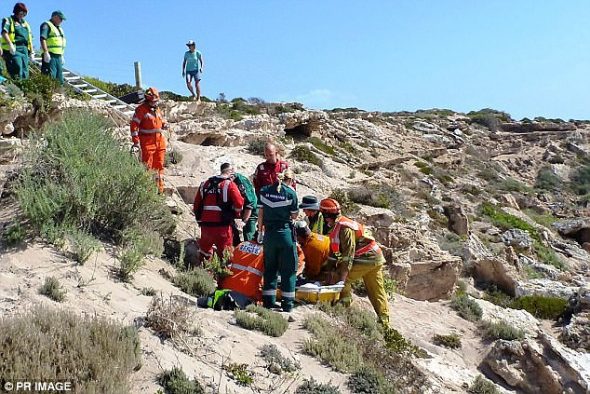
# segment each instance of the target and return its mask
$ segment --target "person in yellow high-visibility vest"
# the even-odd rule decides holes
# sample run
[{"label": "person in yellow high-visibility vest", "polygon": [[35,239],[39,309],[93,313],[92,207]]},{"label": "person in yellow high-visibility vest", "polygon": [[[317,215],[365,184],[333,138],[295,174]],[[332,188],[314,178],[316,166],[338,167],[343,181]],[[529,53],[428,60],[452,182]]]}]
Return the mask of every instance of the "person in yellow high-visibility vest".
[{"label": "person in yellow high-visibility vest", "polygon": [[330,240],[331,257],[336,258],[336,265],[328,280],[329,284],[340,283],[345,285],[340,295],[340,302],[349,305],[352,301],[352,291],[351,286],[353,282],[362,278],[364,282],[370,301],[378,317],[379,322],[385,326],[389,326],[389,317],[388,298],[385,290],[382,269],[385,259],[379,246],[374,239],[367,234],[363,225],[341,215],[340,203],[332,198],[326,198],[320,202],[320,210],[323,214],[325,220],[331,229],[328,235]]},{"label": "person in yellow high-visibility vest", "polygon": [[34,54],[32,44],[32,33],[31,28],[27,21],[24,19],[28,12],[27,6],[23,3],[16,3],[13,9],[13,15],[3,19],[1,30],[2,40],[1,38],[2,55],[7,66],[7,70],[13,79],[27,79],[29,76],[29,58],[33,58]]},{"label": "person in yellow high-visibility vest", "polygon": [[62,22],[66,19],[64,15],[60,10],[52,12],[51,19],[41,24],[41,32],[40,41],[43,54],[42,59],[42,72],[59,81],[62,86],[64,82],[63,71],[63,66],[65,63],[64,53],[66,45],[66,40],[64,32],[61,26]]}]

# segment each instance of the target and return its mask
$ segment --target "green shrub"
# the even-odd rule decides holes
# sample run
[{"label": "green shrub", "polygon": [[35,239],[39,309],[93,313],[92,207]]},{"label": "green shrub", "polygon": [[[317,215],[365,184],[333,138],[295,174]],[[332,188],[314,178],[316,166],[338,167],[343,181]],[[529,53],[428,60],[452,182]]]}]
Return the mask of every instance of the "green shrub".
[{"label": "green shrub", "polygon": [[35,106],[45,112],[51,105],[53,95],[57,90],[59,86],[58,82],[49,76],[38,72],[30,73],[29,79],[15,80],[13,82]]},{"label": "green shrub", "polygon": [[334,189],[329,196],[329,197],[334,199],[338,201],[341,207],[342,215],[353,215],[359,211],[360,207],[356,203],[351,200],[347,191],[343,189]]},{"label": "green shrub", "polygon": [[74,228],[103,240],[128,247],[140,242],[141,246],[132,246],[138,254],[161,253],[162,235],[170,233],[174,226],[174,220],[162,197],[158,195],[152,176],[118,143],[106,118],[88,112],[72,111],[64,114],[63,121],[47,125],[41,138],[33,140],[26,161],[31,164],[23,170],[16,185],[16,195],[21,208],[33,227],[49,242],[58,242]]},{"label": "green shrub", "polygon": [[1,237],[3,243],[10,247],[12,247],[23,243],[27,236],[27,232],[25,226],[19,221],[14,221],[7,226],[3,231]]},{"label": "green shrub", "polygon": [[323,160],[316,155],[307,147],[303,145],[297,145],[291,152],[290,157],[296,160],[306,162],[322,167],[323,165]]},{"label": "green shrub", "polygon": [[478,375],[474,382],[469,387],[468,392],[472,394],[499,394],[499,392],[494,384],[480,375]]},{"label": "green shrub", "polygon": [[205,391],[201,384],[195,379],[191,380],[187,377],[183,370],[177,367],[174,367],[170,370],[166,370],[158,375],[158,384],[162,386],[166,394],[204,394]]},{"label": "green shrub", "polygon": [[573,173],[571,177],[571,185],[573,190],[579,195],[585,195],[590,193],[590,163],[586,163],[576,169]]},{"label": "green shrub", "polygon": [[248,330],[257,330],[262,332],[269,336],[278,337],[282,336],[286,331],[288,327],[288,323],[286,319],[282,317],[279,313],[269,310],[260,306],[249,305],[245,311],[237,310],[233,313],[236,319],[236,324],[241,327]]},{"label": "green shrub", "polygon": [[363,367],[352,374],[349,378],[347,384],[348,387],[353,394],[391,394],[395,393],[395,389],[391,385],[378,370],[368,367]]},{"label": "green shrub", "polygon": [[217,286],[216,281],[209,272],[202,268],[195,268],[195,269],[177,274],[172,282],[184,292],[190,295],[198,297],[206,296],[214,292]]},{"label": "green shrub", "polygon": [[475,322],[481,320],[483,312],[481,308],[477,302],[465,294],[462,294],[453,296],[450,306],[463,318],[469,321]]},{"label": "green shrub", "polygon": [[89,234],[85,232],[77,230],[71,230],[66,236],[70,243],[72,250],[72,256],[75,261],[82,265],[91,257],[93,253],[99,250],[100,244],[96,238]]},{"label": "green shrub", "polygon": [[538,171],[535,184],[535,188],[550,191],[558,190],[562,187],[563,182],[559,176],[555,174],[555,173],[550,166],[544,166]]},{"label": "green shrub", "polygon": [[208,272],[212,274],[213,278],[217,281],[219,281],[224,278],[232,275],[232,271],[228,267],[231,262],[232,254],[231,250],[226,249],[223,254],[222,258],[219,258],[217,254],[214,252],[210,259],[206,260],[204,263],[204,267]]},{"label": "green shrub", "polygon": [[539,213],[531,209],[525,209],[524,212],[532,219],[537,223],[546,227],[547,227],[551,228],[552,224],[557,221],[557,218],[551,214],[550,213],[544,214]]},{"label": "green shrub", "polygon": [[254,373],[248,369],[248,364],[231,363],[223,365],[223,369],[227,372],[228,376],[242,386],[247,386],[251,385],[254,381]]},{"label": "green shrub", "polygon": [[264,150],[265,146],[269,141],[269,139],[265,138],[255,138],[257,139],[250,140],[247,147],[247,151],[251,153],[252,154],[262,156],[264,155]]},{"label": "green shrub", "polygon": [[433,170],[428,163],[422,161],[418,161],[414,163],[414,166],[418,168],[420,172],[426,175],[431,175],[433,172]]},{"label": "green shrub", "polygon": [[314,147],[323,152],[329,155],[334,155],[335,151],[333,147],[325,143],[324,141],[317,137],[313,136],[308,138],[308,142],[310,142]]},{"label": "green shrub", "polygon": [[62,380],[72,382],[73,392],[80,393],[122,393],[130,391],[128,379],[133,370],[141,367],[141,352],[139,339],[136,328],[125,327],[92,314],[82,317],[63,310],[44,309],[37,307],[23,315],[9,317],[5,315],[0,318],[0,341],[2,348],[0,355],[0,381],[13,381],[33,376],[36,381],[55,381]]},{"label": "green shrub", "polygon": [[433,338],[433,343],[439,346],[443,346],[452,349],[457,349],[461,347],[461,343],[460,336],[455,333],[446,335],[439,334],[435,334]]},{"label": "green shrub", "polygon": [[144,257],[149,254],[160,256],[163,252],[163,241],[157,233],[147,230],[143,233],[136,229],[131,230],[126,230],[123,235],[124,243],[121,248],[118,257],[120,263],[120,267],[118,272],[120,279],[126,282],[130,281],[134,273],[138,271],[144,264]]},{"label": "green shrub", "polygon": [[524,330],[516,328],[510,325],[506,321],[490,322],[486,321],[481,324],[480,328],[482,332],[484,338],[492,341],[500,339],[511,341],[511,340],[524,339],[525,335]]},{"label": "green shrub", "polygon": [[492,131],[496,131],[498,127],[500,122],[508,122],[512,120],[510,115],[508,113],[488,108],[477,111],[470,111],[467,115],[471,120],[472,122],[477,123],[485,127],[486,127]]},{"label": "green shrub", "polygon": [[297,394],[341,394],[341,393],[337,386],[335,386],[330,383],[323,384],[315,381],[313,377],[310,379],[305,379],[303,383],[299,386],[297,388],[295,392]]},{"label": "green shrub", "polygon": [[301,367],[298,361],[288,358],[282,355],[278,348],[273,344],[265,344],[260,350],[260,355],[266,363],[266,366],[268,370],[274,373],[280,374],[284,372],[289,373],[295,372],[301,368]]},{"label": "green shrub", "polygon": [[494,182],[493,185],[494,189],[499,190],[510,192],[531,193],[532,191],[531,187],[513,178],[508,177],[498,181]]},{"label": "green shrub", "polygon": [[141,295],[153,297],[154,296],[158,293],[157,292],[154,288],[150,287],[143,287],[140,291],[140,293]]},{"label": "green shrub", "polygon": [[171,296],[167,300],[159,296],[154,296],[146,314],[145,322],[145,326],[152,329],[158,336],[164,339],[169,338],[175,338],[189,331],[192,313],[187,303],[181,300],[177,300]]},{"label": "green shrub", "polygon": [[510,307],[514,309],[524,309],[533,315],[538,318],[555,320],[564,313],[568,306],[567,300],[556,297],[549,297],[534,295],[531,295],[518,298],[511,303]]},{"label": "green shrub", "polygon": [[135,87],[125,83],[124,84],[120,84],[101,80],[95,77],[85,76],[84,79],[85,80],[98,88],[115,97],[121,97],[127,94],[137,91]]},{"label": "green shrub", "polygon": [[46,277],[44,284],[39,288],[39,293],[46,296],[51,299],[57,302],[61,302],[65,300],[66,291],[62,287],[59,281],[56,277],[52,276],[50,277]]}]

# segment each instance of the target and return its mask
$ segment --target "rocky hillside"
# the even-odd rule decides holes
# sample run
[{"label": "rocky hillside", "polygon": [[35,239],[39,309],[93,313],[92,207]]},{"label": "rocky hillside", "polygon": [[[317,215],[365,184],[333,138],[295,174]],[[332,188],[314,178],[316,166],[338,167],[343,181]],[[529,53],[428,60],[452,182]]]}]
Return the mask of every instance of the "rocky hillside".
[{"label": "rocky hillside", "polygon": [[[515,121],[506,113],[488,110],[463,115],[448,110],[390,113],[380,113],[357,110],[307,111],[296,105],[278,105],[235,100],[231,103],[163,102],[165,114],[172,127],[172,147],[181,161],[166,168],[167,203],[177,222],[175,233],[166,241],[166,255],[194,258],[194,239],[200,235],[189,209],[199,184],[227,161],[248,176],[262,159],[260,150],[267,138],[278,142],[297,175],[298,195],[334,196],[342,202],[348,215],[367,223],[386,252],[388,276],[396,291],[391,300],[392,326],[421,351],[404,357],[407,372],[419,377],[412,384],[399,375],[398,392],[482,392],[493,381],[496,392],[549,393],[590,393],[590,126],[587,122],[538,119]],[[234,313],[195,309],[195,299],[170,283],[178,269],[164,259],[153,257],[125,284],[111,275],[119,260],[115,251],[106,243],[83,267],[62,251],[35,238],[16,248],[8,245],[5,236],[0,252],[0,309],[5,316],[15,316],[37,303],[85,314],[95,314],[138,327],[144,366],[131,374],[131,392],[157,392],[156,375],[177,365],[215,392],[293,392],[308,378],[338,386],[341,392],[360,392],[349,376],[358,376],[310,352],[305,344],[315,335],[308,322],[310,314],[323,313],[310,306],[296,308],[285,334],[276,338],[238,327]],[[19,208],[11,197],[10,180],[18,173],[28,141],[24,119],[31,119],[31,109],[25,104],[4,110],[0,127],[5,136],[0,139],[0,226],[6,234]],[[190,307],[191,320],[199,329],[178,339],[162,339],[145,321],[152,304],[147,287],[164,298],[179,298]],[[300,362],[297,373],[277,374],[269,371],[258,350],[267,343]],[[56,276],[67,293],[60,305],[37,292],[48,276]],[[254,380],[244,386],[224,365],[247,363]],[[88,108],[93,103],[57,97],[54,117],[65,107]],[[359,285],[357,304],[371,311]],[[126,141],[128,130],[121,122],[118,131],[121,141]],[[449,336],[461,345],[449,347]],[[109,115],[105,107],[92,109]]]}]

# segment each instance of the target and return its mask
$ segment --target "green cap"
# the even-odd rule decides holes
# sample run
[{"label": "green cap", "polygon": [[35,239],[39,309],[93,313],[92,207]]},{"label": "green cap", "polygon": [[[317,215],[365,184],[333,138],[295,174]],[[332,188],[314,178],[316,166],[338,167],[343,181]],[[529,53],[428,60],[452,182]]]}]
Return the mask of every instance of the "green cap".
[{"label": "green cap", "polygon": [[64,14],[59,10],[57,10],[53,12],[51,16],[52,17],[57,16],[61,18],[59,19],[66,20],[66,18]]}]

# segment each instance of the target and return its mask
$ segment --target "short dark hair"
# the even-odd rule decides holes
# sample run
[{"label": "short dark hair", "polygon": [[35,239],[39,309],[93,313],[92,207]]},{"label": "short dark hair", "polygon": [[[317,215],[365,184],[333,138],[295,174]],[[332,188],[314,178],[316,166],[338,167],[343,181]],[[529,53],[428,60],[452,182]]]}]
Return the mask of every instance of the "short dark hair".
[{"label": "short dark hair", "polygon": [[231,168],[231,164],[229,163],[223,163],[220,168],[220,171],[223,172],[228,169]]}]

